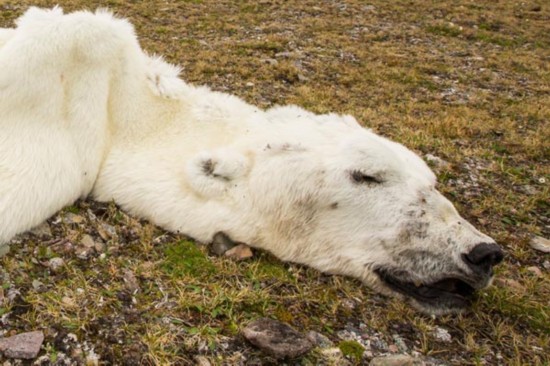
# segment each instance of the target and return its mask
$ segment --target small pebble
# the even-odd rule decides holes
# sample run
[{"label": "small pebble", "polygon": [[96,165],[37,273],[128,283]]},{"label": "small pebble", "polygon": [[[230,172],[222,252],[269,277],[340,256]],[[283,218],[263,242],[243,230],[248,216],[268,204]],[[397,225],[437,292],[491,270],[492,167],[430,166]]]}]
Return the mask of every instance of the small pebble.
[{"label": "small pebble", "polygon": [[75,301],[72,298],[65,296],[66,297],[62,297],[61,301],[65,306],[70,307],[75,307],[76,305]]},{"label": "small pebble", "polygon": [[530,246],[534,249],[544,253],[550,253],[550,240],[547,239],[539,236],[536,236],[532,238],[530,242]]},{"label": "small pebble", "polygon": [[84,217],[81,216],[70,212],[67,212],[63,217],[63,222],[66,224],[79,224],[83,222],[84,222]]},{"label": "small pebble", "polygon": [[59,257],[53,257],[55,258],[51,258],[48,262],[48,266],[53,272],[57,272],[63,267],[65,263],[63,259]]},{"label": "small pebble", "polygon": [[238,260],[243,260],[249,258],[253,256],[253,254],[252,250],[248,246],[244,244],[240,244],[225,252],[224,256],[229,257]]},{"label": "small pebble", "polygon": [[84,247],[89,248],[95,248],[95,242],[91,236],[86,234],[81,238],[80,242]]},{"label": "small pebble", "polygon": [[451,342],[452,338],[449,332],[445,329],[440,327],[436,327],[433,332],[433,336],[438,340],[442,342]]}]

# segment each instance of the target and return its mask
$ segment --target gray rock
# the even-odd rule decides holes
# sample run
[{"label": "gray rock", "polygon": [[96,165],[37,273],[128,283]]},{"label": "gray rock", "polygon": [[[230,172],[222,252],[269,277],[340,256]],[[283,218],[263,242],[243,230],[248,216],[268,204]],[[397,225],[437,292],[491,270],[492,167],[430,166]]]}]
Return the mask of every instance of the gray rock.
[{"label": "gray rock", "polygon": [[48,262],[48,266],[53,272],[57,272],[63,267],[65,263],[63,259],[59,257],[53,257],[55,258],[51,258]]},{"label": "gray rock", "polygon": [[99,227],[97,227],[97,229],[98,233],[103,240],[108,241],[109,239],[113,239],[117,237],[116,229],[112,226],[108,224],[104,223],[101,223]]},{"label": "gray rock", "polygon": [[314,331],[309,331],[306,336],[309,341],[315,346],[321,348],[326,348],[333,347],[333,343],[329,338],[322,334],[318,332]]},{"label": "gray rock", "polygon": [[40,348],[44,340],[44,334],[40,331],[32,331],[34,332],[23,333],[7,338],[0,338],[0,350],[4,355],[6,357],[20,359],[31,359],[36,358],[40,350]]},{"label": "gray rock", "polygon": [[286,358],[296,358],[308,352],[313,348],[313,344],[303,335],[288,325],[275,320],[265,318],[261,318],[251,323],[243,329],[243,335],[248,341],[259,348],[263,351],[279,359]]},{"label": "gray rock", "polygon": [[440,327],[436,327],[433,332],[433,336],[438,340],[442,342],[451,342],[452,338],[449,332],[445,329]]},{"label": "gray rock", "polygon": [[408,347],[405,342],[403,338],[398,334],[393,334],[392,338],[394,339],[395,344],[397,347],[399,351],[404,353],[408,351]]},{"label": "gray rock", "polygon": [[52,237],[52,232],[50,227],[48,223],[47,222],[43,222],[43,223],[33,228],[30,232],[35,236],[42,239],[48,239]]},{"label": "gray rock", "polygon": [[226,234],[222,232],[219,232],[214,235],[213,241],[211,247],[211,251],[216,255],[221,256],[230,249],[236,246],[236,243],[231,240]]}]

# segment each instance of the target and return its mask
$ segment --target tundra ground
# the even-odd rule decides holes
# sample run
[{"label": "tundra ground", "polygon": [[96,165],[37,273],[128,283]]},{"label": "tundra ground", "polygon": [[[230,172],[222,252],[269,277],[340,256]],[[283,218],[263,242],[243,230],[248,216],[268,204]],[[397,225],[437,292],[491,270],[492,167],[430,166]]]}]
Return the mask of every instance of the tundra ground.
[{"label": "tundra ground", "polygon": [[[143,48],[183,67],[183,80],[237,95],[261,107],[293,103],[319,113],[331,111],[352,114],[366,126],[413,149],[421,155],[431,154],[448,162],[434,166],[442,190],[474,225],[494,238],[508,251],[506,261],[498,267],[496,284],[482,293],[470,313],[433,319],[420,314],[404,303],[377,295],[353,279],[324,275],[305,267],[282,263],[266,253],[257,252],[253,258],[242,262],[210,256],[206,248],[127,215],[115,206],[83,201],[65,209],[34,234],[25,234],[13,241],[10,253],[0,259],[0,330],[5,336],[32,330],[43,330],[46,336],[41,356],[44,363],[83,362],[93,351],[103,364],[193,364],[200,355],[214,364],[277,364],[241,339],[240,330],[248,321],[264,316],[279,319],[299,329],[319,331],[336,344],[351,339],[366,346],[365,353],[349,352],[350,342],[340,344],[350,363],[367,364],[373,356],[388,353],[419,353],[455,365],[546,365],[550,363],[550,257],[528,246],[533,235],[550,238],[550,5],[542,1],[449,2],[360,0],[322,1],[188,1],[0,0],[0,26],[7,27],[31,5],[46,6],[60,5],[67,11],[106,6],[135,25]],[[291,364],[312,365],[327,361],[318,349]],[[55,269],[50,259],[62,258],[64,265]]]}]

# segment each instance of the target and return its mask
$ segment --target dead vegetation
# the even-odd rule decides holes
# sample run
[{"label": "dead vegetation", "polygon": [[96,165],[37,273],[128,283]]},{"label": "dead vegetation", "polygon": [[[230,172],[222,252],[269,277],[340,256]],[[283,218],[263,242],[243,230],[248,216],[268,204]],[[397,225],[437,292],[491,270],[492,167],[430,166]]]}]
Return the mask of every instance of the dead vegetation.
[{"label": "dead vegetation", "polygon": [[[93,350],[103,364],[193,364],[200,355],[214,364],[276,364],[244,341],[238,331],[251,320],[264,316],[278,319],[300,329],[321,332],[336,345],[359,339],[366,347],[365,354],[345,353],[349,362],[367,364],[373,356],[386,353],[419,353],[456,365],[544,365],[549,363],[550,306],[550,258],[528,246],[532,235],[550,237],[550,71],[550,6],[542,1],[447,2],[375,1],[182,1],[7,1],[0,1],[0,26],[8,27],[30,5],[51,6],[58,2],[66,11],[106,6],[134,23],[144,48],[184,67],[182,77],[189,82],[208,85],[217,90],[233,93],[258,106],[294,103],[320,113],[331,111],[351,114],[375,131],[401,142],[423,155],[430,153],[449,163],[437,168],[441,189],[468,219],[507,248],[508,258],[498,269],[496,284],[480,296],[471,313],[434,319],[420,315],[405,304],[376,295],[352,279],[323,275],[313,270],[280,262],[263,252],[244,262],[209,256],[205,248],[130,217],[113,206],[81,201],[53,218],[40,234],[25,234],[11,244],[11,252],[0,259],[0,332],[5,336],[31,330],[43,330],[46,336],[40,362],[62,364],[67,360],[83,363]],[[318,350],[291,364],[317,364],[326,361]],[[52,258],[62,258],[61,266],[52,267]],[[451,337],[438,337],[438,329],[446,330]]]}]

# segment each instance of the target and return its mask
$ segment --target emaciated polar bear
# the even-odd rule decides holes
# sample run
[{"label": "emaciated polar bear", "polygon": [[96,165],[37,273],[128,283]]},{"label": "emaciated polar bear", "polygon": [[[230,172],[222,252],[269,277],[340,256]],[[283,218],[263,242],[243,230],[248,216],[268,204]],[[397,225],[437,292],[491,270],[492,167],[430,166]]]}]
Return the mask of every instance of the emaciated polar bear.
[{"label": "emaciated polar bear", "polygon": [[63,16],[62,9],[43,10],[31,8],[17,22],[17,28],[0,30],[0,243],[5,243],[16,234],[28,230],[78,198],[90,195],[101,201],[113,201],[132,214],[147,219],[171,231],[184,233],[205,244],[219,236],[269,251],[281,259],[306,264],[322,271],[356,277],[380,292],[407,299],[418,308],[434,314],[456,311],[468,305],[475,290],[487,286],[492,276],[492,267],[502,260],[502,251],[493,241],[460,217],[450,202],[434,188],[436,178],[423,161],[412,152],[359,126],[353,117],[331,114],[318,116],[292,105],[263,111],[232,96],[189,85],[177,78],[178,69],[142,52],[131,25],[105,12],[78,12]]}]

